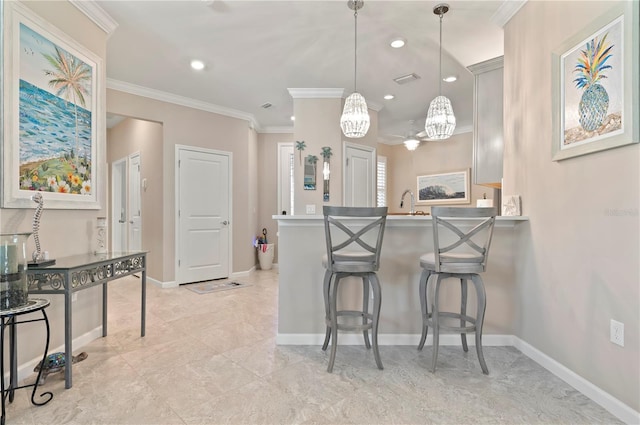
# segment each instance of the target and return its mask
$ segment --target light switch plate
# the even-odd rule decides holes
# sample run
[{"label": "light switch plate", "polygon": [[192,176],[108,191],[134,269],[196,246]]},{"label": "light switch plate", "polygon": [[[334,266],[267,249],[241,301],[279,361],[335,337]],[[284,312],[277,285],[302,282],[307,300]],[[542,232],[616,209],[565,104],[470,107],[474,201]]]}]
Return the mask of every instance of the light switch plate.
[{"label": "light switch plate", "polygon": [[316,212],[315,204],[307,204],[306,207],[306,214],[311,215],[315,214]]}]

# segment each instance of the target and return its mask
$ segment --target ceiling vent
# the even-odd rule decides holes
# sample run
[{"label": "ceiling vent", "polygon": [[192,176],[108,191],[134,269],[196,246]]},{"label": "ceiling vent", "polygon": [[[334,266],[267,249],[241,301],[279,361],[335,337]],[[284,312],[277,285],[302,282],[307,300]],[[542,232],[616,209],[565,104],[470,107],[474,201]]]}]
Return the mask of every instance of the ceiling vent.
[{"label": "ceiling vent", "polygon": [[267,102],[261,105],[262,108],[267,109],[273,106],[271,103]]},{"label": "ceiling vent", "polygon": [[421,78],[420,76],[414,73],[409,74],[392,79],[398,84],[404,84],[412,82],[417,80]]}]

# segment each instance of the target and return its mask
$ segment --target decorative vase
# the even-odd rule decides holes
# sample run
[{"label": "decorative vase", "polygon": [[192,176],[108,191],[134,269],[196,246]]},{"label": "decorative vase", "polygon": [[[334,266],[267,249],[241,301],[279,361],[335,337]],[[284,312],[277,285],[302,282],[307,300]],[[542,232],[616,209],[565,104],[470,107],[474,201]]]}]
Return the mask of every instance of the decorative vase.
[{"label": "decorative vase", "polygon": [[26,272],[28,261],[26,253],[27,240],[31,233],[18,233],[16,234],[0,234],[0,309],[4,310],[16,308],[27,304],[28,300],[28,285]]},{"label": "decorative vase", "polygon": [[607,113],[609,102],[609,97],[605,88],[599,84],[592,84],[589,88],[585,90],[581,97],[579,104],[579,122],[585,131],[593,131],[602,125]]}]

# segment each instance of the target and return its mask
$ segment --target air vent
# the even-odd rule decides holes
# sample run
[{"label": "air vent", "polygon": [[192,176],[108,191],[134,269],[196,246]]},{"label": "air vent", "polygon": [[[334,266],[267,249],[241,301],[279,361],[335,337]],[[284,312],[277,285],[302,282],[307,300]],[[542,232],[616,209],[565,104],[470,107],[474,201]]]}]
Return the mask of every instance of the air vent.
[{"label": "air vent", "polygon": [[398,84],[406,84],[421,78],[420,76],[414,73],[409,74],[392,79]]},{"label": "air vent", "polygon": [[267,102],[261,105],[262,108],[267,109],[273,106],[271,103]]}]

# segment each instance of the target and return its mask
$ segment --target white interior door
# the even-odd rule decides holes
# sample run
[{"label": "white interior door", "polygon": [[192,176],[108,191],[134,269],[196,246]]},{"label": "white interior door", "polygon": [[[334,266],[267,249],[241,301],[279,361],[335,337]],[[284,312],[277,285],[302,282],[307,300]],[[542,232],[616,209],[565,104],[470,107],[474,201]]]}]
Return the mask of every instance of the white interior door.
[{"label": "white interior door", "polygon": [[111,223],[112,235],[111,239],[112,243],[111,250],[115,252],[123,252],[127,251],[127,219],[126,204],[127,200],[126,157],[112,163],[111,172],[112,180],[112,200]]},{"label": "white interior door", "polygon": [[180,284],[229,277],[230,247],[230,154],[197,148],[176,147],[177,169],[176,173],[177,179],[177,253],[176,282]]},{"label": "white interior door", "polygon": [[282,214],[286,212],[287,215],[294,215],[293,206],[294,181],[293,178],[293,160],[294,152],[293,143],[278,143],[278,180],[277,184],[278,192],[278,214]]},{"label": "white interior door", "polygon": [[142,224],[141,211],[141,177],[140,166],[141,162],[139,153],[129,155],[128,166],[128,185],[129,189],[128,194],[129,201],[128,206],[129,217],[128,236],[128,250],[133,251],[138,251],[142,250],[142,237],[141,228]]},{"label": "white interior door", "polygon": [[345,142],[343,146],[345,162],[344,163],[344,189],[343,187],[344,201],[342,205],[356,207],[374,207],[376,203],[375,188],[376,190],[376,152],[375,148]]}]

